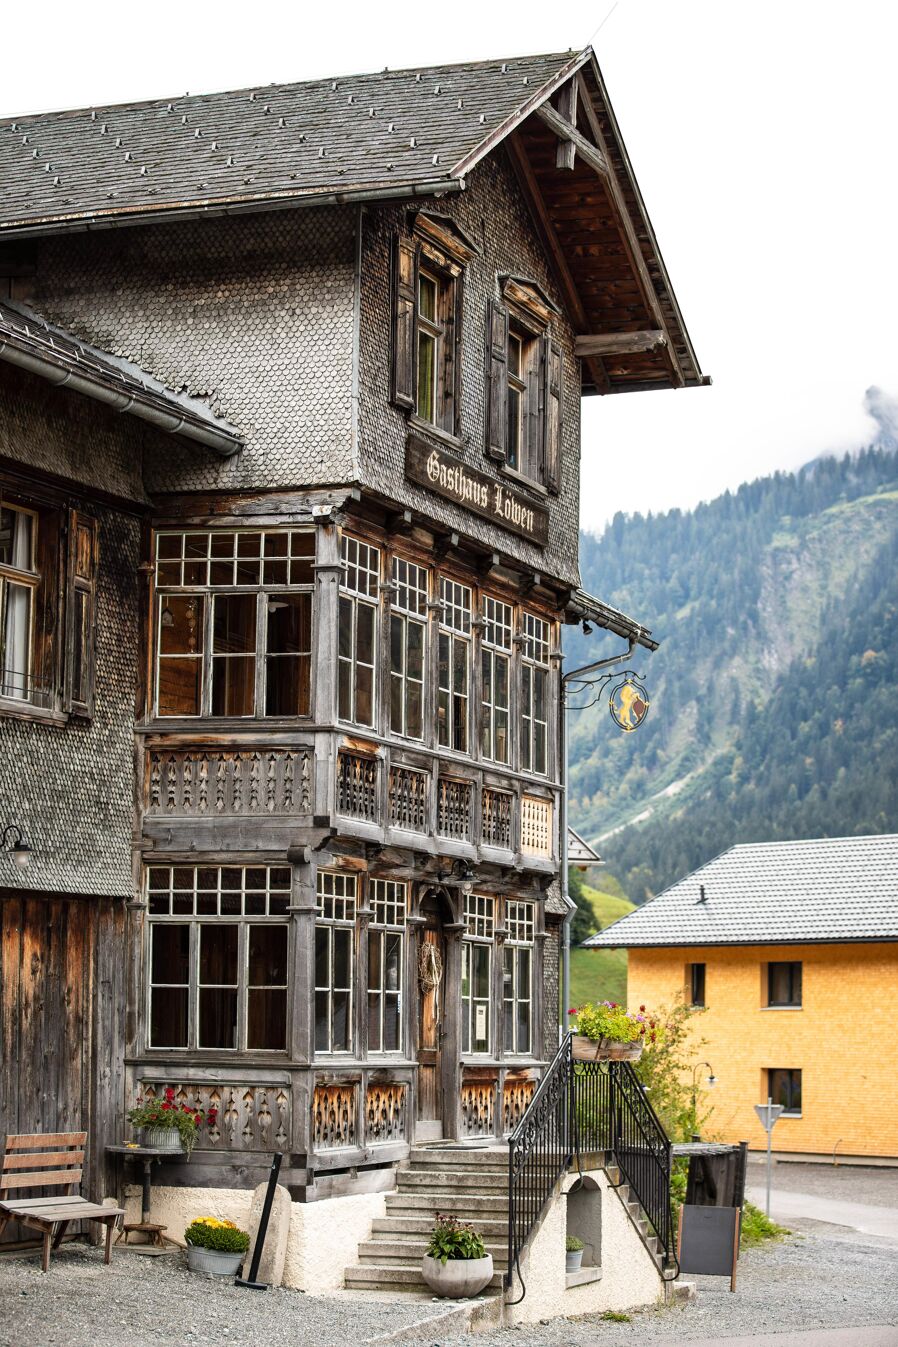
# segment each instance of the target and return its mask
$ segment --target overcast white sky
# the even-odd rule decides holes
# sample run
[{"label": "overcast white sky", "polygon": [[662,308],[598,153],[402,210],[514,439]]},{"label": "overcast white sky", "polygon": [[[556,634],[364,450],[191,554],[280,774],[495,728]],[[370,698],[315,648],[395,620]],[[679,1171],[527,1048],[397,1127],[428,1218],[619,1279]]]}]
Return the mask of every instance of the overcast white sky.
[{"label": "overcast white sky", "polygon": [[551,5],[498,6],[461,0],[449,7],[399,1],[377,4],[234,3],[73,4],[46,0],[40,7],[10,5],[4,15],[0,114],[80,106],[404,66],[583,47],[605,20],[593,43],[699,359],[715,385],[709,389],[590,399],[583,409],[583,523],[598,528],[613,512],[686,507],[776,468],[794,468],[824,450],[856,447],[874,432],[861,404],[870,383],[898,394],[898,266],[896,262],[896,66],[898,7],[889,0],[759,0],[557,0]]}]

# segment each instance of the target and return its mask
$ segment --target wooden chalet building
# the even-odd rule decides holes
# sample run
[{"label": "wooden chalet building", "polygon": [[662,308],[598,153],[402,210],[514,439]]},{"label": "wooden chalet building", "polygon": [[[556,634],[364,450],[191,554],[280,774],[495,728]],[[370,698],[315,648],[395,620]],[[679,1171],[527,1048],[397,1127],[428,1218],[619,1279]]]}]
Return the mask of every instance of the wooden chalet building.
[{"label": "wooden chalet building", "polygon": [[135,1096],[173,1085],[181,1097],[219,1110],[188,1165],[166,1165],[162,1183],[246,1189],[260,1180],[275,1149],[287,1153],[283,1176],[297,1202],[380,1184],[414,1139],[502,1137],[520,1118],[557,1040],[560,934],[567,907],[559,891],[561,638],[563,625],[584,620],[653,649],[647,629],[578,588],[580,397],[702,384],[700,373],[592,51],[370,75],[3,120],[0,140],[0,826],[18,824],[33,849],[27,871],[0,854],[2,945],[0,1131],[90,1128],[94,1190],[113,1185],[102,1148],[128,1135],[124,1112]]}]

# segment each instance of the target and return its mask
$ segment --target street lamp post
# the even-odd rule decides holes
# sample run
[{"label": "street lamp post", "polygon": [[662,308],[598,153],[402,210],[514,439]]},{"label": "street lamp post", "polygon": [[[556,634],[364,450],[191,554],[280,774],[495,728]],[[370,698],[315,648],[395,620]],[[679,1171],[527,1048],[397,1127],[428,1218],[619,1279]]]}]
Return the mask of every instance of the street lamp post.
[{"label": "street lamp post", "polygon": [[707,1068],[709,1074],[707,1078],[707,1084],[709,1088],[713,1088],[717,1084],[717,1079],[714,1073],[713,1068],[709,1062],[704,1061],[697,1064],[693,1069],[692,1094],[692,1109],[694,1124],[697,1127],[697,1073],[703,1067]]}]

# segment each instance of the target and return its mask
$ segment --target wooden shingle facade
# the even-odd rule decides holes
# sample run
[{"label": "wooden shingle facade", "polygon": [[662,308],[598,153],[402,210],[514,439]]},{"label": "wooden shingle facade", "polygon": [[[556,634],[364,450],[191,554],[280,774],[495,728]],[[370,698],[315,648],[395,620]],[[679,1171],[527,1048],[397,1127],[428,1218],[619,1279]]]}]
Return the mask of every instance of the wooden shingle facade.
[{"label": "wooden shingle facade", "polygon": [[[30,510],[52,537],[54,500],[86,515],[95,571],[65,570],[63,637],[45,707],[27,686],[10,685],[0,699],[3,797],[35,848],[26,894],[6,868],[3,910],[16,925],[4,993],[4,1033],[23,1035],[28,903],[107,908],[111,944],[88,1010],[104,1057],[59,1127],[85,1123],[112,1140],[133,1097],[166,1088],[217,1114],[187,1166],[166,1166],[165,1182],[241,1188],[258,1183],[274,1149],[287,1155],[283,1176],[298,1200],[375,1184],[416,1139],[500,1137],[518,1122],[557,1040],[560,927],[567,908],[559,893],[561,636],[564,623],[589,619],[652,647],[644,627],[578,590],[580,396],[702,382],[591,51],[25,119],[4,124],[0,141],[0,299],[7,295],[8,342],[0,329],[0,486],[5,528]],[[49,1126],[47,1097],[28,1083],[9,1131]],[[20,152],[26,139],[53,167],[38,183]],[[0,585],[26,583],[0,549]],[[73,666],[90,682],[90,702],[72,696]],[[33,1024],[29,1052],[47,1051]],[[35,633],[49,609],[34,602]]]}]

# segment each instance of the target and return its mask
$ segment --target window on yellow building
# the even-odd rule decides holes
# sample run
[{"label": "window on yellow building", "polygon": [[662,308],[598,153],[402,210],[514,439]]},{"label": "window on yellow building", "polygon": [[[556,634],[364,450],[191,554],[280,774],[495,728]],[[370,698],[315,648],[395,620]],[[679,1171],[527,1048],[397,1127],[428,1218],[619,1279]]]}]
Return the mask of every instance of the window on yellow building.
[{"label": "window on yellow building", "polygon": [[705,985],[706,963],[691,963],[686,966],[686,986],[690,1005],[696,1007],[704,1007],[706,1003],[705,998]]},{"label": "window on yellow building", "polygon": [[802,963],[798,961],[777,961],[768,963],[767,990],[767,1004],[772,1007],[800,1007],[802,1003]]},{"label": "window on yellow building", "polygon": [[800,1069],[775,1068],[768,1070],[768,1095],[775,1104],[782,1104],[785,1115],[800,1116],[802,1111],[802,1073]]}]

